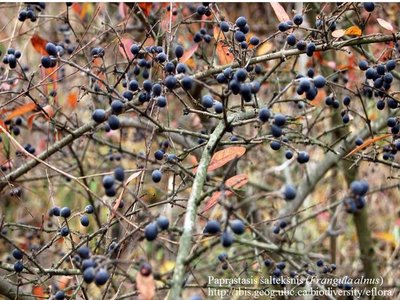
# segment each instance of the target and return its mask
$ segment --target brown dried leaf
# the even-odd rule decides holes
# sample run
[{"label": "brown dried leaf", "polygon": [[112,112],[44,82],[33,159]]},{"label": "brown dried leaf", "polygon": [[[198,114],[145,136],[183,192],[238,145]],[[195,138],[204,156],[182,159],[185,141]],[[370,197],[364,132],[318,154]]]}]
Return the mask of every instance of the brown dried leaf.
[{"label": "brown dried leaf", "polygon": [[290,18],[283,7],[282,6],[282,5],[277,2],[271,2],[271,5],[277,17],[280,22],[284,22],[290,20]]},{"label": "brown dried leaf", "polygon": [[[225,181],[225,185],[233,189],[237,189],[241,187],[246,184],[247,184],[248,180],[248,176],[245,174],[239,174],[232,177]],[[218,191],[219,192],[214,192],[210,198],[207,202],[202,212],[204,213],[205,212],[210,209],[217,204],[219,198],[221,197],[222,193],[225,194],[222,196],[227,197],[233,194],[231,190],[227,190],[223,192]]]},{"label": "brown dried leaf", "polygon": [[146,300],[150,300],[154,298],[155,294],[155,287],[156,289],[154,278],[152,274],[148,275],[149,276],[144,276],[139,272],[138,271],[136,278],[136,285],[139,292],[139,299]]}]

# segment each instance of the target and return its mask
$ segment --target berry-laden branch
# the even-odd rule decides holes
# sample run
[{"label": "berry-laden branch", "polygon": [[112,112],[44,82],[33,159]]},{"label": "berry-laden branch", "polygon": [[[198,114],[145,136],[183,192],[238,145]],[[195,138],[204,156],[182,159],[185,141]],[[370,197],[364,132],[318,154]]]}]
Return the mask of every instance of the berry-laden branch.
[{"label": "berry-laden branch", "polygon": [[[192,243],[193,231],[196,224],[197,209],[199,204],[198,199],[202,196],[204,184],[207,176],[207,169],[213,153],[226,130],[225,122],[221,120],[218,125],[210,136],[208,143],[206,145],[199,163],[193,183],[191,193],[187,203],[183,227],[183,232],[179,242],[179,248],[177,254],[174,272],[172,280],[172,286],[168,298],[172,300],[180,299],[185,273],[185,263],[190,254]],[[228,120],[228,124],[239,120],[252,118],[256,115],[256,111],[248,111],[250,112],[239,113],[229,117]]]},{"label": "berry-laden branch", "polygon": [[[280,217],[292,216],[301,206],[307,197],[314,189],[318,183],[331,168],[338,164],[338,162],[344,158],[354,147],[355,143],[354,142],[358,137],[365,138],[369,136],[370,132],[368,128],[366,128],[359,133],[357,132],[345,139],[336,146],[333,152],[331,151],[326,154],[323,161],[320,162],[307,172],[311,176],[307,176],[298,186],[296,198],[294,200],[287,203],[280,213]],[[375,133],[381,130],[385,127],[387,122],[384,117],[373,124],[372,128]],[[398,111],[395,115],[399,115]]]},{"label": "berry-laden branch", "polygon": [[[342,49],[343,47],[367,44],[379,43],[391,41],[395,39],[400,39],[400,34],[399,32],[393,35],[380,35],[365,37],[361,37],[348,40],[321,44],[316,46],[316,51],[324,51]],[[41,160],[45,160],[67,145],[71,143],[82,136],[93,128],[98,125],[95,121],[90,121],[75,130],[49,148],[37,156]],[[288,57],[295,56],[306,53],[306,51],[295,49],[289,49],[255,57],[250,60],[249,64],[256,64],[262,62],[279,59],[285,59]],[[35,160],[31,160],[24,165],[6,175],[0,183],[0,191],[2,190],[11,182],[28,172],[39,164],[39,161]],[[239,67],[239,63],[234,63],[217,67],[194,74],[192,77],[196,79],[203,79],[215,74],[222,72],[226,68],[231,67],[235,68]],[[79,69],[83,69],[81,67],[68,61],[64,61]],[[88,73],[92,76],[91,72],[85,71]]]},{"label": "berry-laden branch", "polygon": [[[368,44],[382,43],[386,42],[393,41],[400,38],[400,31],[392,35],[383,35],[379,34],[367,37],[363,36],[343,41],[339,41],[326,43],[321,44],[316,46],[316,51],[338,50],[348,46],[352,46]],[[248,64],[251,65],[263,62],[280,59],[282,60],[286,60],[286,58],[306,53],[306,50],[291,49],[287,50],[282,50],[252,58]],[[206,78],[212,75],[220,73],[224,70],[229,67],[233,68],[237,68],[241,65],[237,62],[213,68],[208,70],[197,73],[193,75],[193,78],[200,79]]]}]

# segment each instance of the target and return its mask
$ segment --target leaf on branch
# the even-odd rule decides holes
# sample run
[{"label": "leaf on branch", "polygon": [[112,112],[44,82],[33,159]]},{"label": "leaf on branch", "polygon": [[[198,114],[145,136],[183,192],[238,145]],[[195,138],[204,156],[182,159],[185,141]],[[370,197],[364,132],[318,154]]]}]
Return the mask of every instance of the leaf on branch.
[{"label": "leaf on branch", "polygon": [[75,91],[71,92],[70,92],[67,97],[67,102],[69,106],[73,109],[75,109],[77,107],[78,101],[78,93]]},{"label": "leaf on branch", "polygon": [[122,19],[125,19],[128,14],[129,10],[129,8],[124,2],[120,2],[118,8],[119,15],[120,15]]},{"label": "leaf on branch", "polygon": [[119,46],[119,51],[123,57],[128,58],[126,59],[132,60],[134,56],[131,52],[130,49],[133,43],[134,42],[130,39],[126,38],[121,38],[121,42]]},{"label": "leaf on branch", "polygon": [[[248,183],[248,176],[245,174],[239,174],[230,178],[225,181],[225,186],[226,186],[233,189],[237,189]],[[219,192],[214,192],[210,198],[207,202],[202,212],[204,212],[203,213],[212,208],[212,207],[216,205],[221,196],[227,197],[232,196],[233,192],[229,190],[227,190],[223,192],[217,191]]]},{"label": "leaf on branch", "polygon": [[0,119],[0,126],[4,128],[4,129],[8,131],[8,129],[6,125],[3,120]]},{"label": "leaf on branch", "polygon": [[277,17],[280,22],[284,22],[290,20],[290,18],[283,7],[282,6],[282,5],[277,2],[272,2],[271,5]]},{"label": "leaf on branch", "polygon": [[47,40],[43,39],[43,38],[36,34],[34,35],[33,35],[31,39],[31,43],[35,50],[42,55],[48,55],[47,51],[45,49],[46,43],[47,45]]},{"label": "leaf on branch", "polygon": [[386,138],[391,136],[391,134],[386,134],[373,138],[367,140],[347,154],[344,158],[346,158],[364,149],[370,145],[378,141]]},{"label": "leaf on branch", "polygon": [[380,26],[385,29],[393,32],[394,29],[391,23],[387,22],[387,21],[380,18],[377,18],[377,21]]},{"label": "leaf on branch", "polygon": [[155,283],[153,275],[151,274],[147,276],[143,276],[140,272],[137,272],[136,279],[136,285],[139,292],[139,299],[146,300],[150,300],[154,298],[155,296]]},{"label": "leaf on branch", "polygon": [[112,219],[115,215],[115,210],[116,212],[122,200],[123,195],[127,187],[131,181],[132,181],[139,176],[142,172],[142,170],[135,172],[130,175],[124,184],[123,188],[113,207],[113,209],[111,217]]},{"label": "leaf on branch", "polygon": [[[246,151],[246,148],[237,146],[233,146],[216,152],[212,157],[209,165],[207,171],[208,172],[215,170],[223,166],[229,162],[244,155]],[[198,168],[194,168],[194,173],[196,173]]]},{"label": "leaf on branch", "polygon": [[74,2],[72,6],[72,10],[77,14],[78,14],[81,21],[83,21],[89,16],[93,13],[93,4],[91,3],[78,3]]},{"label": "leaf on branch", "polygon": [[332,37],[336,38],[340,38],[344,36],[345,34],[345,30],[342,29],[338,29],[336,30],[331,33]]},{"label": "leaf on branch", "polygon": [[256,52],[257,56],[263,55],[266,54],[272,50],[274,46],[273,45],[270,41],[268,41],[262,44],[258,47]]},{"label": "leaf on branch", "polygon": [[221,66],[222,65],[233,63],[234,57],[231,52],[230,54],[229,48],[230,47],[221,43],[218,43],[216,49],[216,53],[218,57]]},{"label": "leaf on branch", "polygon": [[357,26],[352,26],[348,28],[345,31],[345,35],[354,36],[361,36],[362,34],[362,30]]},{"label": "leaf on branch", "polygon": [[192,57],[193,55],[197,50],[199,46],[199,45],[197,42],[196,44],[191,47],[191,48],[184,52],[184,53],[180,60],[183,64],[184,63]]},{"label": "leaf on branch", "polygon": [[373,238],[389,243],[395,246],[396,245],[396,241],[395,237],[392,233],[388,232],[373,232],[372,234]]},{"label": "leaf on branch", "polygon": [[[38,116],[42,115],[48,120],[50,120],[55,114],[53,108],[49,105],[47,105],[43,107],[41,111],[31,114],[27,119],[27,127],[32,130],[34,118],[35,120]],[[44,113],[45,111],[47,114],[47,115]]]},{"label": "leaf on branch", "polygon": [[146,17],[149,16],[150,13],[152,8],[152,3],[150,2],[144,2],[142,3],[138,3],[138,4],[140,8],[143,12]]},{"label": "leaf on branch", "polygon": [[48,297],[48,295],[45,295],[44,288],[43,286],[39,285],[33,285],[32,288],[32,295],[37,299],[47,299]]},{"label": "leaf on branch", "polygon": [[36,104],[31,102],[23,105],[15,109],[6,117],[5,121],[7,121],[24,114],[34,110],[36,108]]}]

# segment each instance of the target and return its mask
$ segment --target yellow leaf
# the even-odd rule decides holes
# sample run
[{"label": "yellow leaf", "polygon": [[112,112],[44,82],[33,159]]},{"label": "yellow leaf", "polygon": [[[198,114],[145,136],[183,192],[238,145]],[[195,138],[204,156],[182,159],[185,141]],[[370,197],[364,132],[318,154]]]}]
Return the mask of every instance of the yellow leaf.
[{"label": "yellow leaf", "polygon": [[361,36],[362,34],[362,30],[357,26],[352,26],[348,28],[345,31],[345,35],[356,36]]},{"label": "yellow leaf", "polygon": [[258,47],[256,52],[257,56],[263,55],[269,52],[273,49],[273,44],[270,42],[268,41],[264,43]]},{"label": "yellow leaf", "polygon": [[379,240],[396,245],[396,240],[393,234],[388,232],[374,232],[373,235],[373,237]]},{"label": "yellow leaf", "polygon": [[175,265],[175,262],[170,260],[167,260],[163,262],[160,268],[160,273],[166,273],[174,269]]}]

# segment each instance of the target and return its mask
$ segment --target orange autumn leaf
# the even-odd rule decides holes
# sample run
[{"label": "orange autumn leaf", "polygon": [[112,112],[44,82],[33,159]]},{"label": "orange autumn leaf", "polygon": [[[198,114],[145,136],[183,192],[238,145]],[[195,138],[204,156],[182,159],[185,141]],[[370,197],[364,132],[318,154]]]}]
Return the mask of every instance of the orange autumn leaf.
[{"label": "orange autumn leaf", "polygon": [[[42,110],[36,113],[31,114],[27,119],[27,127],[30,129],[32,129],[34,119],[39,116],[42,115],[48,120],[50,120],[55,114],[53,108],[49,105],[47,105],[43,107]],[[46,114],[44,113],[45,111],[46,113]]]},{"label": "orange autumn leaf", "polygon": [[[212,157],[209,165],[207,169],[207,172],[209,172],[217,169],[223,166],[229,162],[244,155],[246,151],[246,148],[238,146],[234,146],[216,152]],[[198,171],[195,167],[194,172]]]},{"label": "orange autumn leaf", "polygon": [[34,285],[32,288],[32,295],[37,299],[47,299],[48,297],[49,296],[45,295],[43,286],[39,285]]},{"label": "orange autumn leaf", "polygon": [[7,130],[7,126],[5,125],[4,121],[0,119],[0,126],[6,130]]},{"label": "orange autumn leaf", "polygon": [[145,16],[149,16],[150,13],[152,8],[152,3],[150,2],[145,2],[141,3],[138,3],[139,6],[143,12]]},{"label": "orange autumn leaf", "polygon": [[[225,181],[225,185],[230,188],[235,189],[237,189],[241,187],[246,184],[247,184],[248,180],[248,176],[245,174],[239,174],[232,177]],[[233,192],[229,190],[227,190],[223,192],[217,191],[219,192],[214,192],[210,198],[207,202],[202,212],[204,213],[205,212],[210,209],[217,204],[218,200],[221,196],[222,194],[225,198],[233,194]]]},{"label": "orange autumn leaf", "polygon": [[91,3],[79,3],[75,2],[72,6],[72,10],[78,15],[79,15],[80,20],[83,21],[86,17],[88,15],[92,13],[93,11],[93,4]]},{"label": "orange autumn leaf", "polygon": [[325,90],[324,89],[320,89],[317,94],[315,98],[311,101],[310,102],[311,105],[316,106],[322,103],[323,103],[323,102],[327,95]]},{"label": "orange autumn leaf", "polygon": [[67,97],[67,102],[69,106],[73,109],[77,107],[78,101],[78,93],[75,91],[71,92],[70,92]]},{"label": "orange autumn leaf", "polygon": [[223,65],[232,63],[234,59],[233,55],[229,52],[229,46],[224,45],[220,43],[219,42],[216,48],[216,53],[218,57],[220,64]]},{"label": "orange autumn leaf", "polygon": [[354,149],[350,152],[343,158],[345,158],[354,154],[364,149],[370,145],[378,141],[386,138],[391,136],[391,134],[386,134],[373,138],[369,139],[364,142],[359,146]]},{"label": "orange autumn leaf", "polygon": [[346,35],[353,36],[361,36],[362,34],[362,30],[357,26],[352,26],[346,29],[344,34]]},{"label": "orange autumn leaf", "polygon": [[282,6],[282,5],[277,2],[272,2],[270,3],[277,17],[280,22],[284,22],[290,20],[290,18],[283,7]]},{"label": "orange autumn leaf", "polygon": [[15,109],[6,117],[5,121],[11,120],[12,119],[18,116],[20,116],[28,112],[32,111],[36,108],[36,104],[34,103],[27,103],[29,104],[25,104]]},{"label": "orange autumn leaf", "polygon": [[34,34],[31,39],[31,43],[36,51],[42,55],[48,55],[47,51],[45,49],[46,43],[47,45],[47,40],[44,39],[39,36],[40,35]]}]

